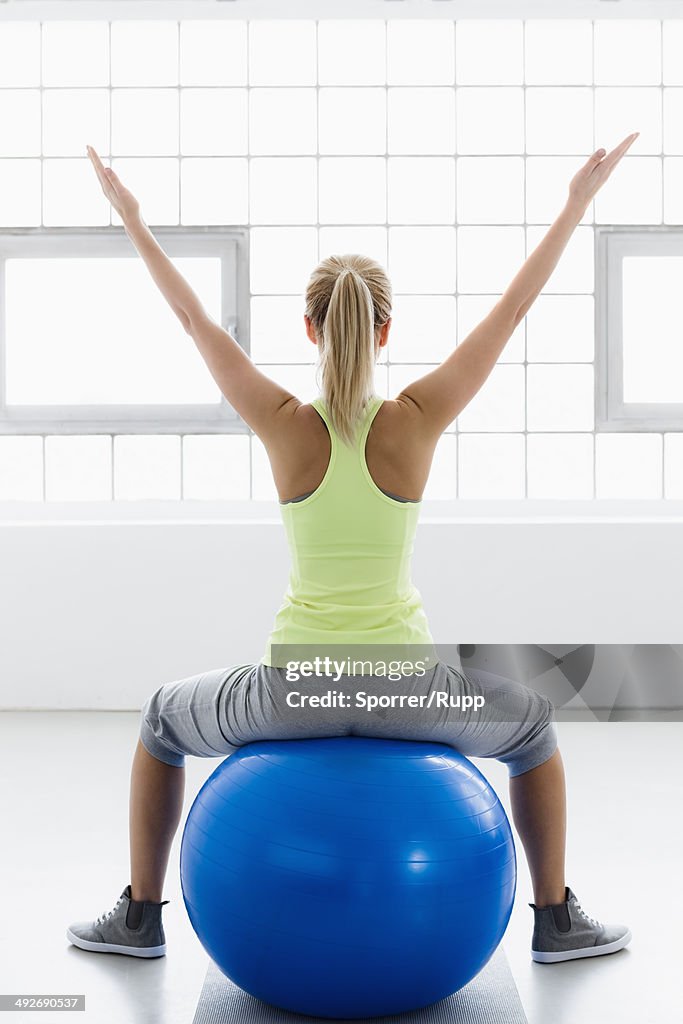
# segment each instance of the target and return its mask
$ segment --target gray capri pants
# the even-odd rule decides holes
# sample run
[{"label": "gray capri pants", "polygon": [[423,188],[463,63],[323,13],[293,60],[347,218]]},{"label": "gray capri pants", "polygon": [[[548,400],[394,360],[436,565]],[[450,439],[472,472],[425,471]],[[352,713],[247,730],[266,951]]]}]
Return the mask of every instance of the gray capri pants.
[{"label": "gray capri pants", "polygon": [[[507,765],[510,777],[522,774],[550,759],[558,744],[550,699],[515,681],[476,668],[458,669],[439,660],[425,675],[404,676],[399,682],[380,677],[344,676],[337,680],[327,678],[321,687],[321,676],[289,682],[285,669],[258,663],[218,668],[162,685],[146,700],[141,713],[140,741],[149,753],[167,765],[182,767],[186,756],[213,757],[227,756],[243,745],[260,740],[357,736],[447,743],[465,756],[496,758]],[[346,695],[347,707],[322,707],[309,704],[307,698],[327,691]],[[361,693],[384,698],[384,705],[370,710],[357,704]]]}]

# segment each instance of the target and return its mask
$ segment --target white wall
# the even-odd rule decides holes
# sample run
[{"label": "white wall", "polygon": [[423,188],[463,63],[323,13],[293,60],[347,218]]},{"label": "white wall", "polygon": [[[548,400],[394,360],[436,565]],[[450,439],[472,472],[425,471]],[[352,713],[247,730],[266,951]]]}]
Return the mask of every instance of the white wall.
[{"label": "white wall", "polygon": [[400,5],[389,0],[290,0],[286,5],[280,0],[236,0],[222,5],[214,0],[164,0],[163,5],[156,0],[101,0],[94,11],[91,0],[23,0],[18,4],[12,4],[0,12],[0,20],[44,19],[61,20],[106,18],[147,19],[181,18],[206,19],[305,18],[376,19],[511,18],[530,17],[548,19],[600,18],[609,19],[659,17],[673,19],[681,16],[677,4],[671,0],[623,0],[613,6],[603,0],[516,0],[512,14],[509,0],[405,0]]},{"label": "white wall", "polygon": [[[270,509],[269,516],[229,522],[176,520],[142,522],[130,517],[117,522],[110,508],[108,521],[94,522],[0,519],[0,707],[137,708],[159,684],[218,666],[260,661],[267,635],[287,584],[288,556],[284,531]],[[422,518],[415,544],[413,579],[421,592],[437,644],[611,643],[671,644],[681,640],[680,582],[683,577],[683,517],[589,518],[585,506],[582,520],[564,516],[540,521],[498,517]]]}]

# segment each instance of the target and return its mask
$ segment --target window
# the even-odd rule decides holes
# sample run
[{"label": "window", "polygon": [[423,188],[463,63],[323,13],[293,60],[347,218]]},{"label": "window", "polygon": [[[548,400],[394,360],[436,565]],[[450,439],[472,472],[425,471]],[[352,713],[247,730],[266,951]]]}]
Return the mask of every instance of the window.
[{"label": "window", "polygon": [[[86,500],[94,495],[277,500],[267,451],[218,396],[212,377],[152,281],[98,187],[83,145],[89,141],[138,196],[151,230],[209,303],[217,272],[209,239],[234,239],[239,252],[231,287],[222,286],[221,321],[248,351],[256,366],[306,402],[316,395],[315,356],[303,326],[305,283],[318,261],[333,253],[364,252],[388,268],[394,289],[393,330],[375,371],[377,393],[389,397],[440,363],[488,312],[563,207],[570,178],[597,145],[611,146],[637,127],[641,137],[583,218],[547,285],[505,347],[488,380],[438,442],[426,499],[565,499],[679,497],[683,494],[675,345],[671,335],[658,395],[645,395],[646,374],[637,366],[634,328],[649,312],[627,311],[626,393],[606,411],[608,367],[594,331],[603,331],[606,275],[595,281],[596,236],[651,233],[659,245],[683,229],[680,177],[683,169],[683,20],[674,18],[548,18],[505,15],[455,18],[447,3],[388,3],[372,17],[357,17],[340,2],[327,7],[306,2],[296,18],[280,18],[278,5],[213,4],[213,13],[189,2],[147,4],[121,18],[120,4],[101,1],[88,19],[73,18],[72,3],[41,4],[23,20],[0,1],[0,238],[64,245],[72,232],[86,238],[89,264],[127,255],[138,262],[124,293],[146,310],[145,344],[135,347],[125,309],[112,306],[120,337],[131,346],[115,369],[82,328],[80,340],[66,331],[61,350],[81,359],[77,375],[62,361],[51,381],[60,390],[38,395],[38,369],[10,365],[12,408],[0,407],[0,505],[6,499]],[[656,345],[663,345],[676,318],[663,314]],[[166,378],[145,358],[166,357]],[[40,313],[50,329],[58,310],[47,306]],[[23,288],[36,295],[26,262]],[[625,339],[616,339],[609,358],[616,359]],[[40,247],[29,252],[36,260],[52,256]],[[0,349],[0,393],[5,370]],[[611,367],[612,389],[621,371]]]},{"label": "window", "polygon": [[683,426],[683,338],[680,303],[683,290],[683,230],[668,226],[640,228],[611,227],[596,229],[598,280],[596,300],[596,430],[681,430]]},{"label": "window", "polygon": [[[166,301],[122,227],[80,229],[38,229],[0,234],[0,362],[0,433],[220,433],[247,432],[247,426],[225,400],[193,342]],[[237,339],[248,337],[246,318],[240,311],[248,309],[248,290],[244,237],[238,231],[215,228],[186,230],[155,227],[153,233],[196,292],[208,312]]]}]

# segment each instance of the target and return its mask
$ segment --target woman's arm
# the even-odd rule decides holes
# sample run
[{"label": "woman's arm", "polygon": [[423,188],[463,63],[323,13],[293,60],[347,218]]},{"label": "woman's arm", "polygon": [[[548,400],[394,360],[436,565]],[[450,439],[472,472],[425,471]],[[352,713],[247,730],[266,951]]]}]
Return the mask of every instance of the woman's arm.
[{"label": "woman's arm", "polygon": [[569,196],[565,206],[542,240],[530,255],[499,301],[514,311],[515,326],[522,320],[554,270],[574,230],[582,219],[591,200],[610,175],[613,169],[638,136],[637,132],[628,137],[605,158],[603,149],[597,150],[572,180],[569,187]]},{"label": "woman's arm", "polygon": [[407,386],[397,397],[398,401],[407,400],[414,411],[416,428],[423,430],[430,439],[438,437],[478,392],[490,374],[508,340],[539,294],[555,268],[570,238],[583,216],[590,202],[639,133],[635,133],[627,138],[608,155],[601,149],[596,151],[572,179],[566,204],[541,241],[530,255],[492,310],[437,368]]},{"label": "woman's arm", "polygon": [[127,235],[144,261],[154,281],[181,322],[186,332],[191,333],[193,322],[197,322],[201,315],[206,315],[200,300],[187,281],[174,265],[155,238],[140,214],[127,216],[122,222]]},{"label": "woman's arm", "polygon": [[110,167],[105,167],[94,149],[87,145],[87,150],[105,194],[122,220],[125,231],[146,264],[153,279],[188,333],[194,320],[205,314],[200,300],[189,284],[175,267],[144,222],[137,199],[124,185]]},{"label": "woman's arm", "polygon": [[137,200],[111,169],[104,166],[96,152],[88,146],[88,152],[105,194],[121,218],[127,235],[144,261],[153,279],[199,350],[220,390],[234,409],[264,442],[277,441],[281,435],[283,414],[289,416],[300,403],[291,393],[259,370],[235,339],[210,316],[194,291],[163,250],[142,218]]}]

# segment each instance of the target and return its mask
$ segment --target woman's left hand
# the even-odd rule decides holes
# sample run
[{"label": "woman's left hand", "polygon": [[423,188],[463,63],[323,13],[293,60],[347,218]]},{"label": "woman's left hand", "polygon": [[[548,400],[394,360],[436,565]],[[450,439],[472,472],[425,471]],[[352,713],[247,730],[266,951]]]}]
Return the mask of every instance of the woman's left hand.
[{"label": "woman's left hand", "polygon": [[636,132],[628,136],[606,156],[603,148],[597,150],[574,176],[569,184],[569,200],[585,210],[589,204],[633,143],[640,133]]},{"label": "woman's left hand", "polygon": [[100,181],[104,193],[111,203],[113,207],[124,222],[139,217],[140,213],[139,203],[133,194],[123,185],[118,177],[110,167],[105,167],[96,152],[91,146],[87,145],[86,149]]}]

